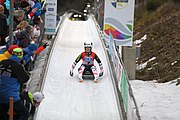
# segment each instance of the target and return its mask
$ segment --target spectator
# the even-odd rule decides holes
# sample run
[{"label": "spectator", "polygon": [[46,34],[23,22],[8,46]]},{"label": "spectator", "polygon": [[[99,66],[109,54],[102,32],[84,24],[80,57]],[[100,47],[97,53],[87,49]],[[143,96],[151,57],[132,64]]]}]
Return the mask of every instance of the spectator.
[{"label": "spectator", "polygon": [[23,10],[25,12],[24,19],[24,20],[28,20],[28,15],[30,11],[31,8],[29,3],[26,1],[21,1],[20,4],[20,8],[19,9]]},{"label": "spectator", "polygon": [[42,23],[41,17],[37,16],[34,16],[33,20],[33,24],[31,25],[36,26],[40,26],[41,21]]},{"label": "spectator", "polygon": [[24,48],[28,46],[32,40],[33,30],[34,32],[34,27],[30,25],[29,25],[25,27],[25,29],[20,32],[16,33],[17,41],[17,42],[14,43],[18,45],[23,48]]},{"label": "spectator", "polygon": [[39,37],[41,33],[40,32],[40,28],[37,26],[35,26],[34,29],[32,36],[32,41],[36,42],[37,44],[39,41]]},{"label": "spectator", "polygon": [[[22,39],[23,35],[22,37],[20,33],[24,30],[25,30],[26,26],[28,26],[29,25],[27,21],[24,20],[22,21],[18,24],[16,29],[13,33],[13,40],[14,38],[13,44],[18,44],[16,45],[20,44],[18,42],[19,40],[17,36],[18,34],[20,39],[21,37]],[[9,37],[8,35],[5,39],[5,40],[7,44],[6,43],[6,48],[8,48],[10,44]]]},{"label": "spectator", "polygon": [[7,120],[8,118],[7,112],[9,107],[9,98],[12,97],[13,97],[14,101],[14,106],[13,111],[20,116],[18,120],[28,120],[29,114],[28,110],[25,107],[20,100],[19,92],[20,84],[22,84],[28,81],[29,77],[29,76],[24,69],[19,63],[23,56],[23,52],[21,48],[16,48],[14,49],[13,50],[13,54],[9,59],[1,61],[0,64],[0,80],[1,78],[0,87],[0,115],[2,120]]},{"label": "spectator", "polygon": [[5,10],[4,12],[6,15],[6,17],[7,25],[11,24],[10,23],[10,17],[9,13],[10,7],[10,1],[9,0],[5,0],[4,2],[4,6]]},{"label": "spectator", "polygon": [[9,47],[7,51],[6,51],[2,54],[0,54],[0,61],[7,59],[11,56],[14,48],[18,48],[20,46],[16,45],[13,45]]},{"label": "spectator", "polygon": [[22,50],[24,50],[24,54],[23,59],[25,64],[28,63],[31,57],[31,56],[36,55],[43,51],[48,45],[49,47],[49,43],[45,43],[45,44],[39,47],[38,46],[33,40],[30,45],[27,47]]},{"label": "spectator", "polygon": [[5,39],[5,38],[8,34],[8,27],[6,19],[6,15],[4,13],[4,8],[1,4],[0,6],[0,24],[1,22],[0,27],[0,46],[5,45],[6,44]]},{"label": "spectator", "polygon": [[25,68],[26,71],[29,71],[29,64],[31,60],[31,59],[34,55],[34,52],[38,49],[38,45],[33,41],[29,44],[30,45],[22,50],[24,50],[23,55],[24,53],[23,60],[23,64]]},{"label": "spectator", "polygon": [[24,10],[25,14],[24,20],[25,18],[26,22],[27,20],[29,24],[32,24],[32,19],[31,19],[34,15],[34,14],[37,10],[39,8],[32,8],[35,4],[36,3],[32,0],[24,0],[20,2],[20,6],[19,9]]},{"label": "spectator", "polygon": [[32,8],[32,9],[37,8],[37,11],[33,14],[36,16],[40,16],[46,12],[46,8],[45,6],[42,10],[41,0],[35,0],[35,4]]},{"label": "spectator", "polygon": [[14,17],[13,26],[14,30],[15,30],[17,26],[24,18],[24,14],[26,13],[22,10],[15,10],[14,13]]},{"label": "spectator", "polygon": [[24,54],[22,63],[24,66],[26,71],[29,71],[31,67],[30,65],[29,67],[30,64],[33,60],[34,55],[36,55],[40,53],[42,51],[48,46],[50,45],[47,43],[45,43],[42,47],[41,45],[38,49],[38,46],[33,40],[30,45],[27,47],[23,49],[23,54]]},{"label": "spectator", "polygon": [[24,20],[22,21],[18,24],[16,29],[17,31],[21,31],[25,29],[25,27],[29,25],[27,21]]},{"label": "spectator", "polygon": [[26,107],[29,111],[30,112],[30,116],[33,116],[37,107],[39,107],[40,104],[44,98],[44,94],[40,92],[36,92],[33,94],[30,92],[26,90],[23,90],[20,95],[21,100],[22,102]]},{"label": "spectator", "polygon": [[[14,38],[15,36],[16,38],[15,34],[19,32],[20,32],[25,29],[25,27],[29,25],[27,21],[24,20],[20,22],[17,26],[15,31],[13,31]],[[6,43],[7,42],[9,41],[9,37],[8,35],[5,39]],[[15,37],[14,39],[16,39]]]}]

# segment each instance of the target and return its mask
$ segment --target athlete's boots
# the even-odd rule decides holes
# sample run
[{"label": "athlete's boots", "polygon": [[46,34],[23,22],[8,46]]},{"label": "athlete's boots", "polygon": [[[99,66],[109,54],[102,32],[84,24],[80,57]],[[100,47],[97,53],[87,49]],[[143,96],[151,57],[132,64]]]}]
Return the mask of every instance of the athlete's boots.
[{"label": "athlete's boots", "polygon": [[82,66],[78,69],[79,77],[79,82],[83,82],[83,80],[82,75],[85,68],[86,67]]},{"label": "athlete's boots", "polygon": [[91,68],[94,76],[94,82],[97,83],[98,75],[97,71],[96,66],[92,66]]}]

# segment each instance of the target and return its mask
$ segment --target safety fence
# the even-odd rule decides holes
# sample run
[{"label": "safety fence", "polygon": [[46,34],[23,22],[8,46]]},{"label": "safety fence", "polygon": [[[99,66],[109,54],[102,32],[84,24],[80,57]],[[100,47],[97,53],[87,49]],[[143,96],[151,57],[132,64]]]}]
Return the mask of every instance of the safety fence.
[{"label": "safety fence", "polygon": [[[110,38],[108,39],[110,39],[109,52],[110,56],[113,66],[116,77],[117,82],[119,91],[121,92],[121,94],[123,101],[124,106],[126,114],[127,114],[127,120],[140,120],[140,118],[137,106],[136,107],[136,102],[133,95],[131,87],[129,83],[128,75],[127,74],[122,61],[119,57],[116,49],[116,46],[113,39],[112,34],[110,34]],[[136,109],[134,111],[133,107],[134,105]]]}]

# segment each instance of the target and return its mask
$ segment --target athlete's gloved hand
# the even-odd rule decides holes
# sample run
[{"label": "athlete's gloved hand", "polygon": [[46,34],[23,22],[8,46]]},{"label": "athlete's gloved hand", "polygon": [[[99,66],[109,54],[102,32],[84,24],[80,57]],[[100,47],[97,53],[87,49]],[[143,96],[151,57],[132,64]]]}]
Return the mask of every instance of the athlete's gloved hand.
[{"label": "athlete's gloved hand", "polygon": [[73,70],[70,70],[70,76],[73,76]]},{"label": "athlete's gloved hand", "polygon": [[99,77],[103,76],[103,72],[100,72],[99,75]]},{"label": "athlete's gloved hand", "polygon": [[73,76],[73,71],[76,65],[76,61],[75,63],[74,61],[70,69],[70,76]]},{"label": "athlete's gloved hand", "polygon": [[102,63],[99,63],[100,70],[99,77],[103,76],[104,71],[103,68]]}]

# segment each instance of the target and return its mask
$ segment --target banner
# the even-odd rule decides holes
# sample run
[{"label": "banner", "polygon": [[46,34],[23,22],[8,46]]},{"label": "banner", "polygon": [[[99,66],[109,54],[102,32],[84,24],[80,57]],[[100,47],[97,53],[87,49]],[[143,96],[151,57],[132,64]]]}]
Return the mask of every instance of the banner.
[{"label": "banner", "polygon": [[127,81],[126,76],[124,69],[123,67],[122,69],[121,79],[120,82],[121,80],[120,87],[122,96],[124,104],[126,111],[127,113],[128,111],[128,94],[129,94]]},{"label": "banner", "polygon": [[[121,92],[122,100],[123,98],[123,103],[127,117],[127,120],[137,120],[139,115],[136,113],[133,106],[134,106],[134,102],[135,102],[132,98],[132,93],[130,93],[130,87],[128,83],[129,80],[128,79],[127,75],[125,71],[125,69],[120,60],[118,56],[118,54],[116,50],[115,44],[114,44],[111,32],[110,31],[109,42],[109,47],[110,57],[113,65],[114,71],[116,75],[117,82],[119,91]],[[138,109],[137,107],[136,109]]]},{"label": "banner", "polygon": [[132,46],[133,41],[133,30],[134,12],[134,8],[135,0],[105,0],[105,4],[104,19],[104,28],[103,32],[104,32],[105,41],[108,45],[109,43],[109,35],[110,31],[117,45],[124,46]]},{"label": "banner", "polygon": [[45,34],[52,35],[56,34],[56,26],[57,22],[56,24],[57,9],[57,0],[46,0],[46,4],[45,2],[46,6],[46,10],[47,10],[45,14]]}]

